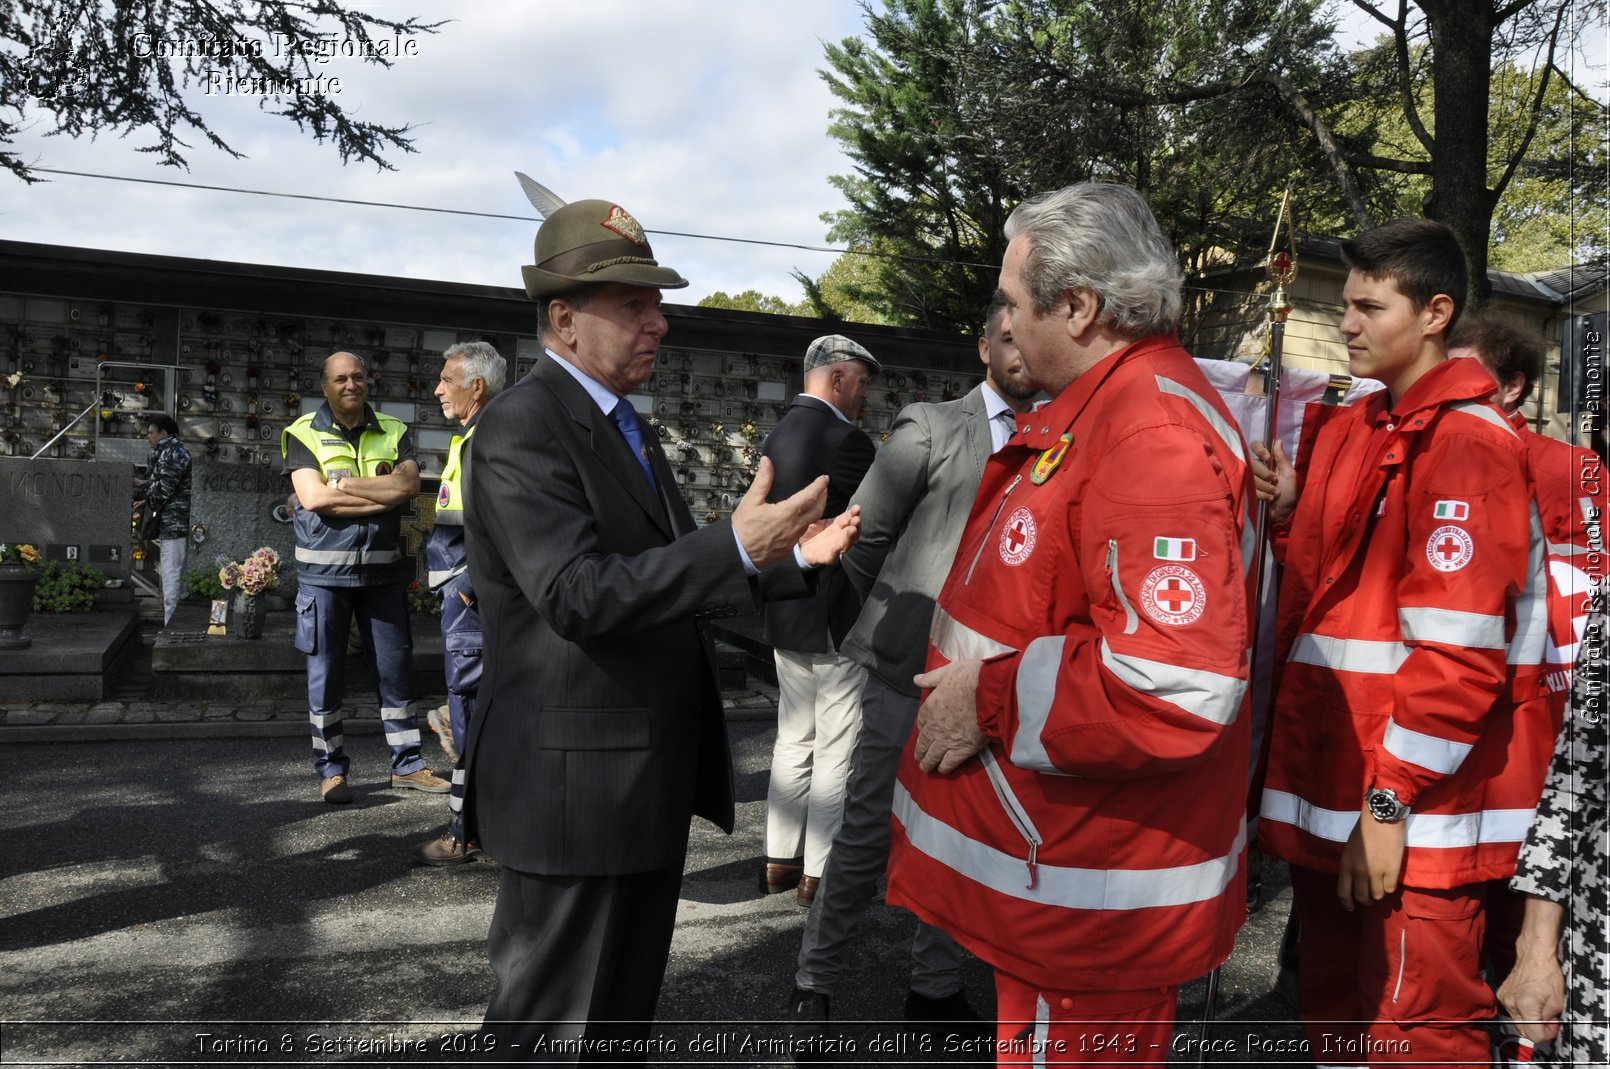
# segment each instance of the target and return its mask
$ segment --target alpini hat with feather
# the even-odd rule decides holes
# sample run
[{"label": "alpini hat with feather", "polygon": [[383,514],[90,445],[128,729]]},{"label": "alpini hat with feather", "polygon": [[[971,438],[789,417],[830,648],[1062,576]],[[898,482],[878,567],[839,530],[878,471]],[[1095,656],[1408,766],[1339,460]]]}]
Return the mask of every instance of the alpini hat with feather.
[{"label": "alpini hat with feather", "polygon": [[675,271],[659,264],[639,222],[617,204],[603,200],[591,199],[569,203],[550,214],[539,228],[535,239],[534,264],[521,267],[527,293],[533,300],[554,297],[588,284],[613,282],[666,289],[685,288],[689,283]]}]

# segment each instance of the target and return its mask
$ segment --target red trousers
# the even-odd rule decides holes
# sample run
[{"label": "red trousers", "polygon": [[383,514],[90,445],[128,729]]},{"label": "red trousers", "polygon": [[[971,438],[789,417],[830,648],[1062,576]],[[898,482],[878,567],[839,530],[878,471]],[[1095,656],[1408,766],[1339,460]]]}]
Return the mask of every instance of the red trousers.
[{"label": "red trousers", "polygon": [[1496,1012],[1495,996],[1481,974],[1487,883],[1445,890],[1404,888],[1369,907],[1345,911],[1338,900],[1335,875],[1293,866],[1292,875],[1294,905],[1299,925],[1298,999],[1314,1062],[1320,1066],[1376,1066],[1409,1063],[1440,1066],[1489,1065],[1488,1023]]},{"label": "red trousers", "polygon": [[1178,986],[1121,992],[1047,991],[996,970],[998,1025],[996,1051],[997,1065],[1034,1065],[1077,1064],[1087,1062],[1161,1064],[1169,1059]]}]

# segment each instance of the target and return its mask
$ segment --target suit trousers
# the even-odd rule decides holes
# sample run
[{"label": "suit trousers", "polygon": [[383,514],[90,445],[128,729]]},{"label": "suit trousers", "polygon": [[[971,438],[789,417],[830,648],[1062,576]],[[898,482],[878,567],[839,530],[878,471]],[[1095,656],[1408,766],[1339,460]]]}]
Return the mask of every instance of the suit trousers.
[{"label": "suit trousers", "polygon": [[785,861],[803,856],[805,875],[821,876],[843,812],[845,786],[860,726],[862,689],[867,673],[863,667],[836,653],[811,653],[778,649],[774,651],[779,693],[778,726],[768,791],[765,853],[770,860]]},{"label": "suit trousers", "polygon": [[547,876],[504,869],[488,938],[489,956],[496,980],[482,1034],[496,1041],[483,1047],[484,1060],[573,1064],[590,1061],[645,1062],[644,1040],[648,1038],[672,942],[683,864],[620,876]]},{"label": "suit trousers", "polygon": [[[888,861],[893,792],[900,759],[915,723],[919,699],[891,688],[875,674],[868,674],[862,695],[862,719],[847,786],[842,819],[804,929],[795,981],[800,989],[831,995],[844,970],[845,955],[861,919],[874,898]],[[945,998],[961,990],[962,949],[942,930],[920,922],[913,940],[912,990],[929,998]]]}]

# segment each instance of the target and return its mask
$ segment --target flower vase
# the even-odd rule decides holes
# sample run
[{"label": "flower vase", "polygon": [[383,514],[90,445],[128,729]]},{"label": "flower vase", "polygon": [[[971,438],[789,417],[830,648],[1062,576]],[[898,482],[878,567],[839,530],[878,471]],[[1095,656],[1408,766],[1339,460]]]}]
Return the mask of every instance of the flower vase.
[{"label": "flower vase", "polygon": [[32,610],[32,602],[39,573],[19,564],[0,565],[0,650],[19,650],[31,647],[31,639],[21,633]]},{"label": "flower vase", "polygon": [[257,639],[262,637],[265,608],[262,595],[236,594],[234,602],[234,615],[236,624],[235,633],[237,637],[247,639]]}]

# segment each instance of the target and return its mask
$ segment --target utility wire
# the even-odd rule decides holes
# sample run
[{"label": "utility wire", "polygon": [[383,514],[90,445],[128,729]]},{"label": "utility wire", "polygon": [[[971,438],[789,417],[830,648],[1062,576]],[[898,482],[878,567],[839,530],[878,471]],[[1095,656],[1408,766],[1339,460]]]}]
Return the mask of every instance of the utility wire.
[{"label": "utility wire", "polygon": [[[537,223],[543,221],[538,217],[485,212],[280,192],[155,179],[129,177],[40,167],[34,167],[36,172],[95,179],[311,201]],[[834,254],[845,254],[939,264],[952,264],[992,269],[998,265],[843,248],[645,228],[646,233],[696,239],[748,244]]]},{"label": "utility wire", "polygon": [[[542,222],[538,217],[323,196],[261,190],[168,180],[122,176],[40,167],[34,167],[35,172],[102,180],[318,202],[534,223]],[[973,267],[996,271],[1000,265],[854,249],[665,230],[645,229],[647,233],[703,240],[738,243],[832,254],[846,254],[919,263]],[[1219,293],[1236,296],[1251,296],[1247,291],[1187,285],[1183,289],[1206,293]]]}]

